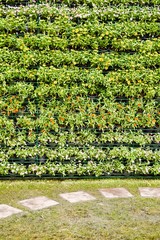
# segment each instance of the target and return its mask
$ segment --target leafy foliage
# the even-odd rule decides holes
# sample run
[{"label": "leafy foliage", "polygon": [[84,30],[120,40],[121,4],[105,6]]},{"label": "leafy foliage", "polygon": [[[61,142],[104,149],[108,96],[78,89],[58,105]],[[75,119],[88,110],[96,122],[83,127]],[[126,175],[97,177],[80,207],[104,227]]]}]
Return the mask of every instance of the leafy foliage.
[{"label": "leafy foliage", "polygon": [[45,1],[20,1],[7,0],[1,1],[0,16],[0,85],[0,174],[26,176],[30,174],[41,176],[48,174],[52,176],[80,176],[84,175],[103,176],[114,174],[123,174],[160,175],[160,154],[159,150],[160,138],[160,68],[160,39],[159,31],[160,27],[159,18],[160,14],[158,6],[159,0],[148,1],[126,0],[117,1],[85,0]]}]

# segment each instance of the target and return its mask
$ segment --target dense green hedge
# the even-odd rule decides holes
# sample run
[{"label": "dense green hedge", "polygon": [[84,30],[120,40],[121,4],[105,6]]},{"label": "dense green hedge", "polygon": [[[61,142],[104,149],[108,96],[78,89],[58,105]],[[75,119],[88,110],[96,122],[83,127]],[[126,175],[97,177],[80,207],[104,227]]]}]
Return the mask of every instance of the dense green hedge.
[{"label": "dense green hedge", "polygon": [[94,0],[71,0],[57,1],[20,1],[7,0],[0,2],[0,86],[0,176],[22,176],[35,175],[42,176],[47,174],[51,176],[105,176],[115,174],[121,174],[160,175],[160,76],[160,12],[158,6],[159,0],[145,0],[141,1],[133,0],[110,1]]}]

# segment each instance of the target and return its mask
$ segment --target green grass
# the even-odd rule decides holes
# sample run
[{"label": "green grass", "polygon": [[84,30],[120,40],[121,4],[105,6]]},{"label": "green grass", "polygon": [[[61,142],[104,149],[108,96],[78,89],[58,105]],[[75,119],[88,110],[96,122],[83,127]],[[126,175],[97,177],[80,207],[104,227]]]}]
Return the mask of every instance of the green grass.
[{"label": "green grass", "polygon": [[[0,204],[7,204],[24,210],[23,213],[9,217],[4,219],[0,219],[0,240],[30,240],[34,239],[43,240],[76,240],[80,239],[89,240],[113,240],[115,239],[130,240],[134,239],[139,240],[160,240],[160,199],[156,198],[141,198],[138,191],[138,187],[160,187],[160,180],[141,180],[109,179],[104,180],[81,180],[51,181],[0,181]],[[30,211],[18,204],[18,201],[31,197],[39,196],[43,196],[43,195],[59,202],[60,204],[56,206],[38,211]],[[126,187],[134,196],[133,198],[123,199],[106,199],[99,193],[98,188],[106,188],[109,187]],[[58,194],[66,192],[78,191],[80,190],[84,190],[96,197],[95,201],[76,203],[72,204],[62,199]]]}]

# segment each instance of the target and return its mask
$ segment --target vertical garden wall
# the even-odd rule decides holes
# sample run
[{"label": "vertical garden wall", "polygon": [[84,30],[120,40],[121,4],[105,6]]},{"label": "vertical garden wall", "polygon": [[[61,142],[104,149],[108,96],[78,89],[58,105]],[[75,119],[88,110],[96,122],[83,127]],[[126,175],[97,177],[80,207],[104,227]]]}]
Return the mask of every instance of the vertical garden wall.
[{"label": "vertical garden wall", "polygon": [[112,1],[106,0],[66,0],[62,1],[54,0],[42,1],[0,0],[0,7],[0,156],[0,177],[20,176],[71,177],[121,175],[160,175],[160,25],[160,0],[116,0]]}]

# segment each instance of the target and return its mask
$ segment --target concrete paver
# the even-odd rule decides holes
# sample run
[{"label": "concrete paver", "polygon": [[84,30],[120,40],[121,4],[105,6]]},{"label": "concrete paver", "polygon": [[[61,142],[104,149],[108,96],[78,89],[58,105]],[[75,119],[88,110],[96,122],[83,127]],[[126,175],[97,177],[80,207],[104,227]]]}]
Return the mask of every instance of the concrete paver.
[{"label": "concrete paver", "polygon": [[155,188],[145,187],[141,187],[139,188],[140,194],[142,197],[160,197],[160,188]]},{"label": "concrete paver", "polygon": [[133,196],[127,189],[123,188],[108,188],[104,189],[99,189],[99,190],[104,197],[109,198],[124,198],[133,197]]},{"label": "concrete paver", "polygon": [[0,204],[0,219],[3,218],[5,218],[14,214],[21,213],[22,211],[22,210],[15,208],[5,204]]},{"label": "concrete paver", "polygon": [[60,194],[60,196],[71,203],[74,203],[82,201],[86,201],[95,200],[96,198],[87,193],[83,191],[79,191],[77,192],[73,192]]},{"label": "concrete paver", "polygon": [[47,207],[58,205],[59,203],[44,196],[39,196],[41,197],[37,197],[28,199],[26,199],[18,202],[21,204],[26,207],[27,207],[32,210],[39,210],[45,208],[49,208]]}]

